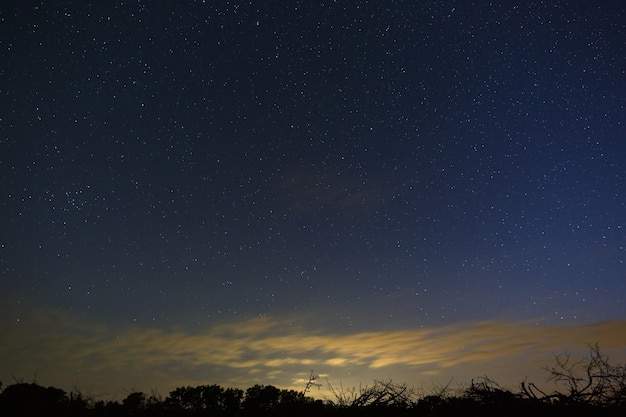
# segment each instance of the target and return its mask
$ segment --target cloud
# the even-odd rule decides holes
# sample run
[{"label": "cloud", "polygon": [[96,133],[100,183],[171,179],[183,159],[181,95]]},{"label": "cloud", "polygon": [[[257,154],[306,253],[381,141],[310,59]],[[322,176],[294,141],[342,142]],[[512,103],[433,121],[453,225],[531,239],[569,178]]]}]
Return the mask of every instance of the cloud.
[{"label": "cloud", "polygon": [[379,375],[397,380],[410,375],[457,377],[466,375],[471,371],[494,372],[520,382],[527,374],[529,366],[550,363],[553,353],[565,350],[584,352],[585,344],[598,342],[605,353],[626,350],[626,321],[620,320],[580,326],[538,326],[528,322],[481,322],[435,328],[351,333],[344,334],[307,330],[305,326],[291,326],[288,334],[284,322],[279,319],[263,318],[223,324],[196,333],[133,326],[119,327],[103,323],[88,322],[58,311],[38,311],[16,323],[0,322],[0,329],[6,341],[0,347],[0,377],[5,382],[10,374],[27,377],[34,373],[56,380],[70,376],[71,381],[49,383],[58,386],[83,381],[90,383],[95,380],[110,384],[106,390],[111,391],[128,383],[143,386],[147,389],[157,383],[162,387],[174,383],[195,384],[211,382],[225,385],[246,387],[257,383],[270,383],[287,387],[294,381],[301,380],[301,372],[313,369],[332,375],[343,375],[370,380],[369,375]]},{"label": "cloud", "polygon": [[366,209],[377,201],[375,187],[363,177],[361,172],[342,172],[325,166],[319,167],[312,165],[303,165],[288,170],[277,180],[274,186],[275,191],[281,196],[285,205],[288,209],[301,214],[310,214],[319,210],[338,211],[348,210],[352,213],[356,209]]}]

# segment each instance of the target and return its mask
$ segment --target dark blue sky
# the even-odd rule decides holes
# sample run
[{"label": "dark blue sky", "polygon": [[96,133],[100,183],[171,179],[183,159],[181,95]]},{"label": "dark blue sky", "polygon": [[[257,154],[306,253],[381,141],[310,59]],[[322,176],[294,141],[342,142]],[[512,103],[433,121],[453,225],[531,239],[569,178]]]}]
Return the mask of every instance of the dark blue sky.
[{"label": "dark blue sky", "polygon": [[[142,330],[198,332],[261,318],[301,323],[301,331],[347,336],[362,332],[444,328],[487,321],[534,323],[539,326],[581,326],[626,318],[626,142],[625,131],[626,75],[626,6],[619,0],[587,1],[473,2],[438,1],[224,2],[203,1],[27,2],[0,6],[0,192],[0,259],[3,327],[38,328],[48,311],[114,330],[132,325]],[[36,364],[3,366],[3,372],[36,372]]]}]

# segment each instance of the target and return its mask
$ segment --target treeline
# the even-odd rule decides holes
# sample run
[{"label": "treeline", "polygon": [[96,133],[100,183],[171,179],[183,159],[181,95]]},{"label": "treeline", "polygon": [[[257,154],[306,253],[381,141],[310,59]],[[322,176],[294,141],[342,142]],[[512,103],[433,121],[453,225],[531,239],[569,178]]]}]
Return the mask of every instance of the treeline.
[{"label": "treeline", "polygon": [[426,393],[417,391],[409,386],[388,381],[377,381],[371,386],[352,389],[329,387],[332,399],[317,400],[307,395],[318,379],[313,373],[303,391],[287,390],[270,385],[255,385],[245,390],[211,385],[180,387],[172,391],[164,398],[155,393],[132,392],[120,401],[106,401],[84,395],[76,391],[68,393],[58,388],[42,386],[36,383],[17,382],[5,387],[0,384],[0,416],[24,417],[45,416],[134,417],[151,416],[278,417],[354,417],[361,416],[365,417],[506,416],[534,417],[541,416],[597,416],[601,417],[626,416],[626,367],[622,365],[611,365],[596,346],[590,346],[589,356],[580,360],[573,360],[567,355],[557,356],[555,366],[545,368],[558,389],[547,394],[532,383],[522,382],[516,391],[502,387],[487,377],[480,378],[463,387],[452,389],[449,385],[432,389]]},{"label": "treeline", "polygon": [[282,390],[270,385],[256,385],[244,391],[237,388],[224,388],[218,385],[204,385],[175,388],[165,399],[157,394],[148,395],[142,392],[131,392],[120,402],[112,400],[99,400],[85,396],[79,392],[68,393],[55,387],[44,387],[36,383],[17,383],[7,386],[0,394],[0,416],[86,416],[101,417],[116,416],[120,417],[161,416],[201,416],[234,417],[269,415],[291,415],[295,412],[306,414],[316,408],[323,411],[325,404],[321,401],[317,401],[294,390]]},{"label": "treeline", "polygon": [[373,387],[358,392],[349,404],[336,400],[316,400],[297,391],[280,389],[270,385],[256,385],[244,391],[236,388],[224,388],[218,385],[206,385],[176,388],[165,399],[139,392],[130,393],[121,402],[113,401],[93,400],[75,392],[69,393],[54,387],[44,387],[35,383],[18,383],[7,386],[0,395],[0,415],[14,417],[65,416],[108,417],[212,416],[217,417],[325,417],[362,417],[506,416],[534,417],[541,416],[626,416],[626,406],[622,404],[599,404],[588,402],[573,401],[565,396],[548,400],[540,398],[529,398],[523,394],[500,388],[487,379],[482,379],[456,394],[428,395],[414,401],[402,396],[396,397],[397,393],[406,389],[405,385],[397,385],[390,382],[376,382]]}]

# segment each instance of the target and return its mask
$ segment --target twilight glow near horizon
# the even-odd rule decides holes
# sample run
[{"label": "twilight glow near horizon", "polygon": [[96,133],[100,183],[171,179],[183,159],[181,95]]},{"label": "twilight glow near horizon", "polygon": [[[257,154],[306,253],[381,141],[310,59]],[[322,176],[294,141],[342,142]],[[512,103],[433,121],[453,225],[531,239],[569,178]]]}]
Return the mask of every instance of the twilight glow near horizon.
[{"label": "twilight glow near horizon", "polygon": [[98,2],[17,2],[0,6],[0,280],[0,382],[11,383],[15,378],[119,398],[132,390],[165,394],[179,386],[209,384],[245,388],[259,383],[302,390],[312,369],[325,384],[316,396],[325,397],[326,383],[351,387],[382,379],[424,387],[486,375],[507,386],[527,379],[544,384],[554,354],[566,351],[581,355],[594,342],[617,363],[626,363],[626,7],[621,1],[526,2],[384,1],[281,2],[133,1]]}]

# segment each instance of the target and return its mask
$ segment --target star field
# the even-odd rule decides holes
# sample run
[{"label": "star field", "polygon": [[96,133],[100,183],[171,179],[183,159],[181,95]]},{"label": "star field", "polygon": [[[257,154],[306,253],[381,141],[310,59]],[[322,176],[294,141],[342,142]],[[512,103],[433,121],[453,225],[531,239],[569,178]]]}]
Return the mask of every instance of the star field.
[{"label": "star field", "polygon": [[[336,1],[324,2],[119,1],[104,3],[29,2],[0,6],[0,212],[3,217],[0,238],[2,328],[17,335],[3,355],[15,354],[31,333],[43,331],[46,316],[61,317],[53,326],[62,334],[103,326],[102,334],[157,332],[182,332],[182,337],[271,321],[248,340],[252,344],[278,329],[338,337],[342,345],[363,332],[433,331],[485,322],[530,323],[534,326],[584,326],[626,319],[626,140],[624,127],[626,96],[626,9],[620,1],[572,2]],[[341,361],[311,359],[281,362],[284,386],[296,380],[284,366],[341,376]],[[248,383],[237,366],[197,359],[219,382]],[[65,371],[38,365],[27,361],[2,362],[1,373],[36,372],[52,380]],[[609,334],[599,345],[624,350],[626,343]],[[171,368],[172,381],[189,381],[200,377]],[[267,375],[262,360],[250,368],[250,374]],[[563,340],[557,349],[597,340]],[[382,369],[384,350],[369,366]],[[77,340],[71,352],[87,349]]]}]

